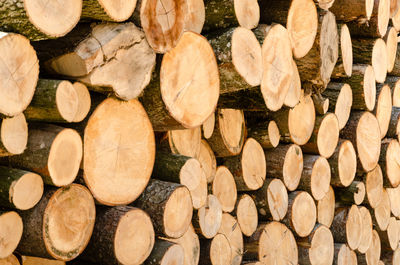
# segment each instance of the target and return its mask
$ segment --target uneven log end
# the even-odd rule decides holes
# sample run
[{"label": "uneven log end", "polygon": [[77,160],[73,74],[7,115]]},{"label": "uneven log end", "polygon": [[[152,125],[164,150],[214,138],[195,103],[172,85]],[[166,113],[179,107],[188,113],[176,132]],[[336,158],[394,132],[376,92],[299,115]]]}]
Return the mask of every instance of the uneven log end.
[{"label": "uneven log end", "polygon": [[4,147],[6,152],[10,154],[15,155],[22,154],[27,147],[28,137],[28,126],[24,114],[21,113],[11,118],[6,118],[2,120],[0,130],[0,137],[1,141],[0,142]]},{"label": "uneven log end", "polygon": [[206,238],[210,239],[216,237],[217,233],[221,226],[222,220],[222,207],[218,198],[210,193],[207,198],[206,204],[198,210],[197,216],[201,234]]},{"label": "uneven log end", "polygon": [[0,259],[6,258],[11,255],[18,245],[20,241],[23,231],[23,223],[21,218],[14,210],[9,212],[0,212],[0,227],[2,227],[0,234],[0,239],[2,243],[2,247],[0,249]]}]

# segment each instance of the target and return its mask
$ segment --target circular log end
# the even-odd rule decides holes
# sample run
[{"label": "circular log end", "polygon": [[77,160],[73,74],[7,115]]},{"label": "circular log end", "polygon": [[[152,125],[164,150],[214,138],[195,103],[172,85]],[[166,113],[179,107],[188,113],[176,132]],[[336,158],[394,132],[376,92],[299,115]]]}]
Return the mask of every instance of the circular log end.
[{"label": "circular log end", "polygon": [[218,114],[218,120],[220,133],[222,137],[225,146],[229,151],[233,155],[237,155],[241,152],[245,138],[245,120],[243,110],[229,109],[219,109]]},{"label": "circular log end", "polygon": [[59,133],[58,133],[51,146],[47,164],[50,175],[52,181],[55,186],[63,186],[71,184],[75,179],[78,173],[82,158],[83,155],[82,140],[79,134],[75,130],[71,129],[64,129]]},{"label": "circular log end", "polygon": [[372,66],[368,65],[366,69],[365,69],[363,81],[363,91],[364,95],[365,105],[369,111],[371,111],[375,108],[376,96],[376,85],[374,68]]},{"label": "circular log end", "polygon": [[135,9],[137,1],[138,0],[98,0],[99,3],[103,8],[106,13],[113,21],[117,22],[121,22],[126,20],[130,18]]},{"label": "circular log end", "polygon": [[43,194],[44,186],[43,181],[40,175],[33,173],[26,173],[16,181],[13,183],[9,193],[10,193],[10,198],[13,204],[17,209],[22,210],[27,210],[35,206],[40,200]]},{"label": "circular log end", "polygon": [[201,131],[199,127],[195,128],[182,130],[174,130],[168,131],[168,135],[169,145],[171,150],[173,154],[178,154],[190,157],[198,157],[200,151],[201,139]]},{"label": "circular log end", "polygon": [[[0,33],[0,48],[2,51],[2,61],[0,77],[1,80],[9,80],[9,82],[0,82],[0,113],[12,117],[24,111],[30,103],[34,94],[38,79],[39,69],[38,59],[35,52],[28,39],[21,35],[12,33]],[[29,2],[36,2],[34,1],[26,1]]]},{"label": "circular log end", "polygon": [[212,240],[210,250],[210,259],[212,264],[215,265],[223,265],[230,264],[231,262],[231,256],[232,256],[230,243],[229,242],[225,235],[221,234],[217,234]]},{"label": "circular log end", "polygon": [[288,124],[290,136],[292,140],[295,144],[302,145],[306,144],[310,138],[312,134],[314,128],[315,122],[315,110],[313,101],[310,95],[306,95],[302,94],[300,98],[300,102],[294,108],[289,110]]},{"label": "circular log end", "polygon": [[247,187],[252,190],[256,190],[260,188],[263,184],[266,177],[266,164],[265,155],[264,151],[262,147],[257,141],[252,138],[248,138],[243,148],[241,160],[243,179]]},{"label": "circular log end", "polygon": [[[206,38],[198,34],[191,32],[185,32],[180,39],[177,46],[164,55],[162,62],[160,74],[160,88],[163,101],[171,116],[177,121],[187,128],[193,128],[199,126],[214,112],[219,96],[219,73],[217,64],[213,50]],[[185,69],[183,72],[176,69]]]},{"label": "circular log end", "polygon": [[301,176],[303,169],[303,154],[301,149],[298,145],[294,144],[292,144],[287,151],[284,159],[283,170],[283,177],[285,185],[289,191],[293,191],[296,190],[300,182]]},{"label": "circular log end", "polygon": [[288,194],[285,186],[283,182],[279,179],[273,179],[269,184],[267,190],[267,200],[269,209],[271,214],[274,221],[278,221],[282,220],[285,216],[288,210]]},{"label": "circular log end", "polygon": [[382,37],[385,36],[388,28],[389,20],[391,16],[390,10],[391,8],[391,0],[381,0],[379,1],[378,10],[378,15],[377,13],[378,19],[378,31],[379,33]]},{"label": "circular log end", "polygon": [[292,45],[293,53],[295,58],[299,59],[305,56],[313,46],[317,32],[318,26],[318,19],[317,8],[312,0],[297,0],[292,2],[289,11],[287,21],[287,27]]},{"label": "circular log end", "polygon": [[[182,236],[187,230],[191,222],[193,211],[193,206],[191,196],[189,191],[187,188],[182,186],[173,191],[168,200],[165,206],[163,215],[164,231],[167,236],[174,238],[178,238]],[[176,210],[179,209],[179,211]]]},{"label": "circular log end", "polygon": [[339,123],[338,119],[334,113],[328,113],[323,119],[320,126],[317,137],[317,144],[320,155],[328,159],[334,152],[338,143],[339,137]]},{"label": "circular log end", "polygon": [[222,221],[221,226],[218,233],[225,235],[228,240],[231,247],[231,265],[240,265],[242,260],[244,244],[243,241],[243,236],[239,226],[236,219],[228,213],[224,213],[222,216]]},{"label": "circular log end", "polygon": [[122,264],[127,264],[138,265],[144,262],[150,254],[153,248],[155,239],[155,234],[150,217],[143,210],[134,207],[133,209],[124,214],[120,219],[116,231],[114,241],[114,250],[117,260]]},{"label": "circular log end", "polygon": [[356,152],[353,145],[350,140],[346,140],[340,145],[339,149],[338,162],[338,168],[339,176],[341,183],[344,187],[348,187],[353,181],[355,177],[357,168],[357,159]]},{"label": "circular log end", "polygon": [[385,164],[386,162],[386,175],[392,187],[398,187],[400,183],[400,145],[398,141],[399,140],[396,140],[392,139],[389,144],[387,148],[386,155],[385,160],[386,158]]},{"label": "circular log end", "polygon": [[315,225],[317,216],[315,203],[311,195],[306,192],[299,192],[295,198],[292,206],[291,221],[294,227],[295,232],[301,237],[305,237],[309,235],[312,231]]},{"label": "circular log end", "polygon": [[78,95],[74,87],[71,82],[65,80],[60,82],[57,88],[56,93],[56,103],[58,111],[62,118],[66,120],[68,122],[72,122],[77,114],[79,101],[78,103]]},{"label": "circular log end", "polygon": [[140,17],[141,25],[146,35],[146,38],[152,48],[158,53],[165,53],[174,48],[177,44],[184,31],[187,11],[187,1],[183,0],[170,0],[166,1],[156,0],[144,0],[141,2]]},{"label": "circular log end", "polygon": [[301,94],[301,81],[298,69],[296,64],[294,60],[292,60],[292,71],[293,69],[292,75],[290,87],[289,86],[288,92],[284,100],[284,105],[285,105],[292,108],[296,106],[299,102]]},{"label": "circular log end", "polygon": [[363,228],[362,223],[362,218],[359,210],[357,205],[352,205],[349,211],[348,212],[346,223],[346,234],[347,242],[350,248],[354,250],[358,248],[361,242],[362,228]]},{"label": "circular log end", "polygon": [[185,30],[187,31],[191,31],[200,34],[203,28],[203,27],[205,20],[205,8],[204,1],[202,0],[189,0],[187,1],[188,11],[186,15]]},{"label": "circular log end", "polygon": [[380,130],[381,139],[383,139],[385,136],[388,130],[392,112],[392,99],[391,90],[389,86],[388,85],[384,85],[379,93],[376,105],[375,114],[379,124]]},{"label": "circular log end", "polygon": [[236,184],[234,178],[232,174],[227,167],[223,166],[218,166],[212,185],[212,192],[218,199],[221,204],[223,212],[230,212],[234,209],[237,198],[237,193]]},{"label": "circular log end", "polygon": [[6,118],[2,120],[0,132],[1,142],[5,148],[9,153],[17,155],[23,153],[27,146],[28,138],[28,126],[25,117],[23,113],[22,113],[10,118]]},{"label": "circular log end", "polygon": [[371,243],[372,239],[372,235],[373,227],[371,214],[367,208],[363,206],[359,207],[362,223],[361,232],[361,240],[359,245],[357,249],[359,252],[365,254],[368,249]]},{"label": "circular log end", "polygon": [[23,223],[21,218],[14,210],[9,212],[0,212],[0,227],[2,228],[0,232],[0,239],[1,243],[0,254],[0,259],[6,258],[11,255],[18,245],[22,235],[23,231]]},{"label": "circular log end", "polygon": [[394,251],[396,250],[399,244],[399,226],[397,225],[397,221],[395,217],[391,217],[386,231],[388,238],[390,248]]},{"label": "circular log end", "polygon": [[65,35],[73,29],[80,19],[82,7],[82,0],[67,0],[52,2],[52,4],[48,4],[48,2],[38,2],[34,0],[24,0],[24,7],[30,22],[40,31],[45,34],[53,38],[60,37]]},{"label": "circular log end", "polygon": [[208,183],[212,183],[214,179],[216,172],[216,159],[214,154],[211,148],[207,142],[206,140],[202,139],[201,142],[200,150],[199,154],[198,159],[201,164],[202,169],[203,169],[206,176],[207,182]]},{"label": "circular log end", "polygon": [[400,7],[400,1],[398,0],[390,0],[390,18],[393,18],[399,9]]},{"label": "circular log end", "polygon": [[285,225],[275,221],[274,221],[267,224],[262,232],[259,242],[259,251],[258,249],[259,260],[264,264],[298,264],[298,250],[296,242],[294,237],[292,233]]},{"label": "circular log end", "polygon": [[347,76],[349,77],[352,75],[353,59],[352,44],[350,32],[346,24],[341,25],[340,36],[340,40],[341,56],[343,63],[344,69]]},{"label": "circular log end", "polygon": [[3,265],[20,265],[20,263],[16,256],[12,254],[11,255],[3,259],[0,259],[0,264]]},{"label": "circular log end", "polygon": [[166,250],[160,262],[158,263],[161,265],[168,265],[172,264],[177,265],[184,265],[184,249],[178,244],[173,244]]},{"label": "circular log end", "polygon": [[389,74],[393,69],[395,64],[397,49],[397,32],[395,28],[394,27],[390,27],[386,37],[387,59],[388,59],[387,62],[388,63],[387,70]]},{"label": "circular log end", "polygon": [[184,264],[193,265],[195,265],[199,263],[200,255],[200,243],[199,238],[194,229],[192,225],[190,225],[188,229],[183,236],[177,239],[165,239],[167,240],[178,244],[183,248],[185,257],[184,258]]},{"label": "circular log end", "polygon": [[[262,72],[262,57],[261,46],[253,32],[251,30],[244,27],[238,27],[233,32],[231,41],[232,45],[231,51],[232,55],[232,62],[236,69],[239,75],[242,76],[247,83],[252,86],[259,86],[261,82]],[[244,1],[242,0],[235,0],[235,9],[237,5],[244,5],[248,2],[253,2],[258,5],[257,1],[249,0]],[[249,18],[249,13],[245,15]],[[241,4],[237,4],[238,1]]]},{"label": "circular log end", "polygon": [[398,80],[397,80],[393,88],[393,93],[392,91],[393,97],[392,102],[394,107],[400,107],[400,79]]},{"label": "circular log end", "polygon": [[293,61],[292,57],[291,44],[288,32],[281,24],[274,24],[269,30],[262,46],[262,64],[263,70],[261,84],[261,91],[266,105],[269,110],[274,111],[279,110],[282,106],[291,84],[293,72],[292,68]]},{"label": "circular log end", "polygon": [[320,34],[320,50],[321,64],[320,73],[323,83],[324,81],[325,87],[329,83],[331,75],[336,64],[338,58],[339,52],[339,38],[337,30],[337,26],[335,17],[332,13],[328,11],[324,16],[321,27]]},{"label": "circular log end", "polygon": [[352,90],[349,84],[344,84],[341,89],[336,101],[335,109],[335,113],[337,117],[339,124],[339,128],[340,130],[344,128],[350,116],[352,103],[353,99]]},{"label": "circular log end", "polygon": [[108,98],[99,105],[91,116],[85,129],[84,146],[84,178],[86,183],[96,199],[105,204],[110,205],[128,204],[133,201],[142,193],[149,181],[154,163],[155,157],[155,143],[154,134],[151,124],[143,107],[137,100],[125,101],[120,101],[114,98]]},{"label": "circular log end", "polygon": [[312,169],[311,178],[311,192],[314,198],[314,199],[319,200],[323,198],[329,190],[331,177],[331,171],[330,166],[326,158],[322,157],[319,157],[315,162]]},{"label": "circular log end", "polygon": [[338,253],[337,264],[338,265],[357,265],[357,256],[355,252],[349,248],[346,244],[342,244]]},{"label": "circular log end", "polygon": [[319,223],[326,226],[326,227],[330,227],[332,223],[334,218],[335,206],[335,198],[334,191],[332,187],[330,187],[329,190],[323,198],[317,202],[317,211],[318,215],[317,219],[318,223]]},{"label": "circular log end", "polygon": [[73,86],[76,92],[78,100],[78,107],[72,121],[75,122],[80,122],[84,119],[85,119],[89,112],[91,107],[91,99],[89,91],[85,85],[79,82],[74,82]]},{"label": "circular log end", "polygon": [[277,147],[280,141],[280,134],[279,129],[276,122],[274,121],[270,121],[268,124],[268,134],[270,142],[273,147]]},{"label": "circular log end", "polygon": [[[400,204],[396,203],[399,201],[400,201],[400,186],[396,187],[398,188],[387,188],[386,190],[388,193],[390,201],[391,209],[392,214],[396,217],[399,217],[400,215]],[[400,225],[399,228],[400,230]],[[400,236],[399,237],[400,239]]]},{"label": "circular log end", "polygon": [[374,169],[366,174],[366,182],[365,180],[366,192],[367,196],[369,205],[373,208],[376,208],[380,202],[382,198],[383,190],[383,176],[381,168],[378,164]]},{"label": "circular log end", "polygon": [[374,4],[374,0],[365,0],[365,13],[368,20],[370,20],[371,17],[373,12]]},{"label": "circular log end", "polygon": [[309,255],[311,264],[332,264],[334,255],[334,240],[331,231],[326,227],[322,225],[317,228],[313,233],[313,237],[311,243],[311,247],[309,250]]},{"label": "circular log end", "polygon": [[384,83],[386,78],[387,72],[387,67],[388,63],[387,52],[386,43],[381,39],[377,39],[375,42],[372,52],[372,66],[374,70],[376,82],[380,83]]},{"label": "circular log end", "polygon": [[389,196],[385,188],[383,191],[381,199],[379,203],[375,209],[374,207],[374,214],[376,222],[380,231],[386,231],[390,221],[390,216],[391,212],[390,205],[390,201]]},{"label": "circular log end", "polygon": [[257,0],[234,0],[234,7],[236,18],[238,21],[239,25],[245,28],[250,29],[257,27],[260,17],[260,8]]},{"label": "circular log end", "polygon": [[198,215],[199,223],[202,235],[206,238],[210,239],[214,237],[217,233],[220,228],[222,220],[222,207],[219,200],[216,196],[210,194],[207,198],[206,204],[198,210]]},{"label": "circular log end", "polygon": [[372,239],[372,241],[370,246],[365,255],[366,257],[367,264],[378,264],[380,259],[381,251],[381,243],[378,232],[375,230],[373,230]]},{"label": "circular log end", "polygon": [[365,199],[366,191],[365,185],[364,182],[360,182],[362,181],[358,182],[356,186],[357,190],[358,191],[354,193],[354,201],[356,205],[361,205]]},{"label": "circular log end", "polygon": [[70,186],[58,189],[52,196],[49,201],[44,212],[43,221],[43,239],[48,253],[56,259],[67,261],[71,260],[78,256],[85,248],[89,241],[92,233],[95,221],[95,205],[94,200],[90,192],[83,186],[76,184]]},{"label": "circular log end", "polygon": [[375,168],[379,159],[380,152],[381,146],[381,134],[380,130],[379,123],[375,116],[369,112],[364,112],[362,115],[357,125],[356,132],[356,143],[358,156],[363,168],[366,172],[370,171]]},{"label": "circular log end", "polygon": [[239,199],[239,201],[237,205],[236,214],[238,222],[239,225],[242,232],[245,236],[251,236],[257,228],[258,222],[258,214],[256,206],[254,201],[249,195],[245,194]]},{"label": "circular log end", "polygon": [[202,129],[203,135],[205,139],[209,139],[212,135],[214,131],[215,123],[215,113],[212,113],[205,121],[202,125]]},{"label": "circular log end", "polygon": [[186,186],[189,189],[192,201],[193,207],[194,209],[198,209],[204,205],[206,201],[207,197],[207,178],[205,173],[202,167],[200,162],[194,158],[190,158],[192,159],[187,160],[185,164],[181,168],[179,179],[181,184]]}]

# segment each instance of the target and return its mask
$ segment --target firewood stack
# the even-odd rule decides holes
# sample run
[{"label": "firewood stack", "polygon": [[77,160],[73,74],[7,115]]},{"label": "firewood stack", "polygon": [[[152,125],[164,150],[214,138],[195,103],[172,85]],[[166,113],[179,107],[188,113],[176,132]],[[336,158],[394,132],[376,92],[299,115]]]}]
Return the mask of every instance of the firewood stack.
[{"label": "firewood stack", "polygon": [[286,264],[295,265],[363,265],[400,264],[400,55],[397,51],[400,26],[400,0],[77,0],[40,1],[36,0],[0,0],[0,265],[98,264],[103,265],[153,265],[157,264],[192,265]]}]

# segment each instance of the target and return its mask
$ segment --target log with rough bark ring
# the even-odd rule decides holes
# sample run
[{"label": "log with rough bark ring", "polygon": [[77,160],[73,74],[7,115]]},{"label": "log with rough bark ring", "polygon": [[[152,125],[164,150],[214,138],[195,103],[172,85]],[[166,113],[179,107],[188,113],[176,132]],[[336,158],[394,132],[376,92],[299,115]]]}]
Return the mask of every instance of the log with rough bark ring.
[{"label": "log with rough bark ring", "polygon": [[114,98],[108,98],[99,105],[91,116],[85,129],[84,144],[84,178],[86,183],[96,199],[102,203],[108,205],[118,205],[130,203],[136,199],[144,190],[149,180],[153,167],[155,156],[155,143],[154,134],[149,120],[143,107],[137,100],[125,101],[121,101]]},{"label": "log with rough bark ring", "polygon": [[86,247],[91,237],[95,222],[95,212],[96,212],[94,200],[88,189],[85,187],[77,184],[73,184],[69,186],[57,189],[48,189],[38,204],[33,208],[29,210],[20,212],[24,225],[24,232],[20,243],[17,249],[20,254],[68,261],[77,257]]},{"label": "log with rough bark ring", "polygon": [[356,20],[360,18],[364,18],[368,21],[373,13],[374,4],[374,0],[356,0],[352,1],[344,0],[335,0],[333,4],[329,10],[335,14],[337,20],[346,22]]},{"label": "log with rough bark ring", "polygon": [[218,63],[219,75],[220,77],[221,93],[227,93],[246,89],[260,85],[262,76],[262,57],[261,46],[254,33],[250,30],[243,27],[237,27],[224,30],[209,34],[207,38],[212,46]]},{"label": "log with rough bark ring", "polygon": [[382,143],[380,159],[379,164],[385,177],[384,182],[385,186],[389,186],[395,188],[400,185],[400,145],[397,139],[388,139]]},{"label": "log with rough bark ring", "polygon": [[216,163],[216,159],[213,151],[209,145],[206,140],[202,139],[201,142],[200,151],[198,157],[198,159],[203,169],[206,176],[207,183],[212,183],[216,173],[216,169],[217,167]]},{"label": "log with rough bark ring", "polygon": [[270,150],[265,150],[265,155],[267,167],[267,175],[270,177],[279,178],[282,180],[289,191],[293,191],[297,189],[300,181],[303,168],[303,154],[300,147],[294,143],[290,145],[279,145],[275,148]]},{"label": "log with rough bark ring", "polygon": [[21,113],[11,118],[6,118],[1,121],[0,132],[0,156],[18,155],[23,153],[27,146],[28,138],[28,125],[25,118],[24,114]]},{"label": "log with rough bark ring", "polygon": [[21,210],[26,210],[31,208],[35,206],[39,201],[42,196],[44,187],[43,186],[43,181],[40,175],[30,172],[18,169],[15,169],[7,167],[0,167],[0,176],[1,182],[0,186],[2,187],[0,191],[0,205],[9,208],[13,208]]},{"label": "log with rough bark ring", "polygon": [[390,203],[390,199],[386,189],[383,189],[382,195],[381,199],[379,203],[374,209],[374,222],[377,226],[377,230],[382,231],[386,231],[390,221],[391,210]]},{"label": "log with rough bark ring", "polygon": [[323,198],[317,202],[317,220],[320,224],[324,225],[329,228],[331,225],[333,221],[335,210],[335,195],[334,191],[332,187],[330,187],[329,190]]},{"label": "log with rough bark ring", "polygon": [[202,241],[200,245],[201,264],[206,265],[225,265],[231,263],[231,247],[229,242],[225,235],[221,234],[217,234],[215,237],[208,241]]},{"label": "log with rough bark ring", "polygon": [[397,221],[395,217],[392,216],[387,227],[386,231],[378,231],[379,236],[380,236],[382,247],[386,250],[391,250],[395,251],[398,247],[399,243],[399,226],[397,225]]},{"label": "log with rough bark ring", "polygon": [[235,181],[234,177],[228,168],[224,166],[218,166],[214,179],[212,183],[212,194],[216,196],[221,204],[223,212],[230,212],[234,210],[235,205],[237,198],[237,190]]},{"label": "log with rough bark ring", "polygon": [[374,169],[366,174],[364,178],[365,178],[366,198],[368,203],[372,208],[376,208],[379,204],[382,198],[383,194],[383,176],[382,171],[379,165],[377,165]]},{"label": "log with rough bark ring", "polygon": [[207,197],[206,204],[197,211],[197,216],[196,213],[193,217],[193,225],[197,233],[208,239],[213,238],[217,233],[220,228],[222,220],[222,206],[219,200],[215,195],[209,194]]},{"label": "log with rough bark ring", "polygon": [[242,191],[256,190],[260,188],[263,184],[266,177],[266,161],[264,151],[261,146],[257,141],[252,138],[248,138],[245,143],[242,151],[239,156],[227,157],[223,158],[222,164],[226,166],[230,171],[232,173],[236,183],[237,190]]},{"label": "log with rough bark ring", "polygon": [[263,68],[260,88],[267,108],[272,111],[278,111],[283,105],[291,84],[293,73],[291,44],[288,31],[281,24],[276,24],[271,26],[263,42],[262,49],[262,68]]},{"label": "log with rough bark ring", "polygon": [[0,116],[14,116],[25,110],[30,103],[34,94],[36,85],[38,80],[39,70],[39,65],[35,50],[31,46],[28,39],[21,35],[17,34],[0,32],[0,46],[2,63],[0,66],[1,72],[0,77],[3,81],[0,86]]},{"label": "log with rough bark ring", "polygon": [[157,239],[151,252],[147,260],[142,264],[147,265],[167,265],[171,264],[180,265],[184,265],[184,250],[181,245],[168,241],[160,239]]},{"label": "log with rough bark ring", "polygon": [[372,218],[370,212],[367,207],[361,206],[359,209],[361,216],[362,224],[361,237],[361,241],[357,249],[359,253],[366,253],[371,243],[372,239],[372,235],[373,227]]},{"label": "log with rough bark ring", "polygon": [[16,212],[12,211],[0,211],[0,223],[2,228],[0,232],[0,239],[2,243],[2,247],[0,249],[0,259],[6,258],[10,256],[17,247],[20,241],[21,237],[23,233],[23,223],[21,217]]},{"label": "log with rough bark ring", "polygon": [[128,206],[118,206],[113,208],[103,207],[97,207],[96,220],[92,237],[87,247],[82,256],[83,260],[88,260],[96,263],[113,264],[121,264],[138,265],[143,263],[149,255],[154,245],[155,235],[151,220],[147,213],[140,209]]},{"label": "log with rough bark ring", "polygon": [[335,243],[334,263],[334,264],[341,265],[357,265],[357,256],[355,252],[349,248],[347,244],[343,244]]},{"label": "log with rough bark ring", "polygon": [[87,18],[94,19],[104,21],[110,21],[121,22],[126,20],[130,18],[133,13],[135,9],[137,0],[83,0],[82,11],[81,18]]},{"label": "log with rough bark ring", "polygon": [[383,139],[386,135],[390,122],[392,111],[392,98],[390,86],[386,85],[380,86],[379,84],[377,91],[376,107],[375,108],[373,112],[377,119],[379,124],[381,135],[381,139]]},{"label": "log with rough bark ring", "polygon": [[316,113],[320,115],[324,115],[326,114],[328,110],[330,105],[330,101],[328,98],[324,98],[321,94],[320,92],[317,92],[312,94],[312,98],[314,103]]},{"label": "log with rough bark ring", "polygon": [[358,158],[361,164],[362,168],[366,173],[374,169],[378,162],[380,153],[381,143],[381,135],[378,121],[374,115],[369,112],[353,112],[350,117],[347,125],[341,132],[341,138],[350,140],[357,150]]},{"label": "log with rough bark ring", "polygon": [[400,133],[400,107],[397,107],[393,106],[392,109],[391,117],[387,134],[386,135],[387,137],[392,138],[397,138],[398,140]]},{"label": "log with rough bark ring", "polygon": [[260,8],[258,2],[255,0],[227,0],[221,1],[209,0],[205,0],[205,10],[206,15],[204,27],[204,31],[210,31],[223,28],[226,28],[230,26],[240,25],[240,26],[248,29],[252,29],[258,26],[260,16]]},{"label": "log with rough bark ring", "polygon": [[353,181],[356,175],[357,165],[357,157],[356,152],[352,143],[348,140],[341,140],[338,145],[334,153],[329,160],[329,162],[331,169],[331,185],[338,187],[348,187]]},{"label": "log with rough bark ring", "polygon": [[394,17],[398,10],[399,10],[400,6],[400,1],[398,0],[390,0],[390,18]]},{"label": "log with rough bark ring", "polygon": [[335,216],[331,227],[335,241],[339,243],[347,243],[352,250],[354,250],[358,248],[361,242],[362,230],[362,223],[361,214],[359,210],[357,205],[353,205],[350,207],[344,207],[336,208],[335,212]]},{"label": "log with rough bark ring", "polygon": [[31,103],[24,112],[24,114],[28,120],[51,122],[80,122],[88,115],[91,105],[91,100],[89,92],[86,86],[81,83],[77,82],[73,84],[70,82],[65,80],[61,80],[39,79],[34,96]]},{"label": "log with rough bark ring", "polygon": [[247,130],[247,136],[253,138],[258,142],[259,142],[264,149],[270,149],[275,148],[278,146],[280,139],[280,134],[279,129],[275,121],[271,120],[266,123],[260,124],[258,126],[254,127],[248,127]]},{"label": "log with rough bark ring", "polygon": [[200,127],[196,127],[198,128],[179,130],[172,130],[168,131],[166,137],[169,144],[165,143],[164,146],[168,151],[174,154],[178,154],[186,156],[191,157],[197,158],[199,156],[201,143],[201,132]]},{"label": "log with rough bark ring", "polygon": [[326,226],[322,225],[317,225],[309,236],[304,239],[298,241],[299,265],[305,265],[314,264],[312,265],[332,264],[334,256],[334,240],[331,231]]},{"label": "log with rough bark ring", "polygon": [[338,143],[339,137],[339,122],[336,114],[332,113],[327,113],[322,116],[317,116],[315,122],[315,126],[311,137],[307,144],[303,145],[302,148],[305,153],[309,152],[310,153],[320,155],[326,158],[331,157],[335,150]]},{"label": "log with rough bark ring", "polygon": [[187,0],[186,3],[187,3],[188,11],[186,15],[185,28],[186,31],[191,31],[200,34],[203,28],[203,26],[205,22],[205,8],[204,1],[202,0]]},{"label": "log with rough bark ring", "polygon": [[239,155],[242,150],[245,139],[246,130],[244,114],[242,110],[230,109],[218,109],[216,113],[216,119],[213,133],[208,140],[211,148],[214,152],[217,157],[222,157]]},{"label": "log with rough bark ring", "polygon": [[332,74],[332,77],[338,78],[343,77],[351,77],[352,75],[353,61],[353,57],[352,44],[350,32],[346,24],[339,25],[340,29],[340,51],[338,59],[335,67]]},{"label": "log with rough bark ring", "polygon": [[73,29],[80,19],[82,7],[82,0],[68,0],[49,2],[30,0],[18,0],[16,1],[3,1],[0,6],[0,29],[8,31],[17,32],[26,36],[32,40],[41,40],[51,38],[55,38],[63,36]]},{"label": "log with rough bark ring", "polygon": [[267,178],[265,181],[263,186],[258,190],[250,193],[254,200],[261,218],[264,219],[272,219],[276,221],[280,221],[286,216],[288,208],[288,194],[285,186],[283,182],[279,179]]},{"label": "log with rough bark ring", "polygon": [[231,264],[233,265],[237,265],[241,264],[242,258],[244,252],[243,241],[243,236],[239,226],[237,222],[236,218],[225,212],[222,216],[222,221],[221,226],[218,232],[219,233],[225,235],[229,242],[231,247]]},{"label": "log with rough bark ring", "polygon": [[306,191],[311,194],[315,200],[319,200],[323,198],[329,191],[331,177],[331,173],[330,166],[326,158],[320,156],[308,155],[304,155],[303,164],[303,168],[302,175],[300,181],[299,188]]},{"label": "log with rough bark ring", "polygon": [[353,204],[360,205],[364,202],[368,202],[365,199],[366,190],[364,182],[360,181],[353,181],[348,187],[342,188],[338,188],[338,186],[335,190],[335,195],[337,199],[337,203],[338,202],[344,205],[351,205]]},{"label": "log with rough bark ring", "polygon": [[57,186],[63,186],[71,184],[77,176],[83,155],[82,140],[79,134],[74,129],[67,129],[49,124],[34,124],[29,130],[27,149],[21,155],[9,157],[8,162],[10,166],[26,169],[40,174],[46,184]]},{"label": "log with rough bark ring", "polygon": [[398,42],[397,39],[397,32],[395,28],[391,26],[384,38],[384,39],[386,43],[387,55],[387,59],[388,67],[387,69],[388,73],[392,72],[392,71],[394,68],[395,61],[396,59]]},{"label": "log with rough bark ring", "polygon": [[295,0],[289,1],[275,0],[273,1],[263,1],[260,3],[261,17],[261,21],[266,23],[277,22],[286,25],[292,45],[293,53],[294,57],[298,59],[304,57],[309,51],[313,45],[317,33],[318,21],[317,8],[312,0]]},{"label": "log with rough bark ring", "polygon": [[349,119],[352,106],[353,102],[353,94],[352,89],[349,84],[343,83],[338,83],[330,82],[327,87],[323,93],[323,96],[329,99],[329,111],[335,113],[339,123],[339,130],[343,129],[347,123],[348,119]]},{"label": "log with rough bark ring", "polygon": [[243,194],[238,200],[235,209],[235,215],[237,218],[238,223],[242,232],[245,236],[251,236],[254,232],[256,229],[258,225],[258,218],[256,205],[252,197],[247,194]]}]

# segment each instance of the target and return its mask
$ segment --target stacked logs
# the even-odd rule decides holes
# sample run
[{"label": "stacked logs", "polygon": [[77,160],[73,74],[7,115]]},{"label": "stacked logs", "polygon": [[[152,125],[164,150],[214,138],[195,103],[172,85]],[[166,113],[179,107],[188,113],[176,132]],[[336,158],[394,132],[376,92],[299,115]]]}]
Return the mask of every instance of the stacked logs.
[{"label": "stacked logs", "polygon": [[242,264],[361,265],[400,264],[400,56],[397,52],[400,23],[400,0],[167,0],[63,0],[46,2],[35,0],[2,0],[0,4],[0,211],[0,264],[116,264],[237,265]]}]

